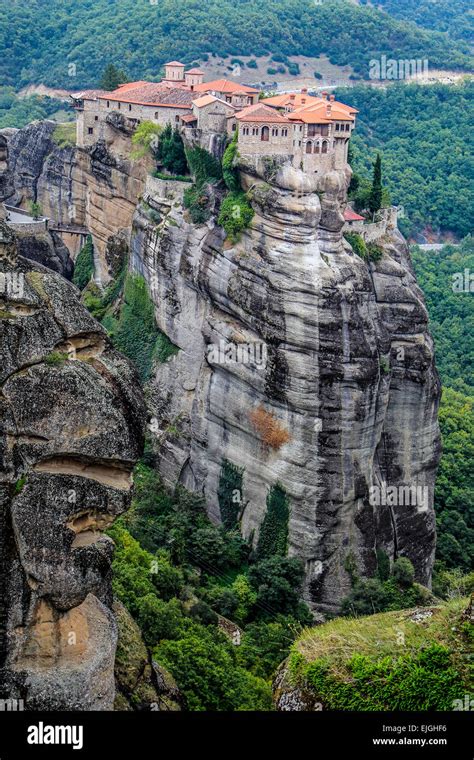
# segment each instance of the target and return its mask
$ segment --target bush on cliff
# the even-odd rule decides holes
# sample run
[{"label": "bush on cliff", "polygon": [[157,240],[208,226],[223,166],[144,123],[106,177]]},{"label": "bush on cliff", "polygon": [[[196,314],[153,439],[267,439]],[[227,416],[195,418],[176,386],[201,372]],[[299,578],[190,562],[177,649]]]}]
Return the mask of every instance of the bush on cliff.
[{"label": "bush on cliff", "polygon": [[222,202],[220,212],[218,219],[218,224],[224,228],[230,241],[234,243],[239,239],[241,232],[249,226],[254,215],[254,211],[246,194],[241,191],[235,191],[228,194]]},{"label": "bush on cliff", "polygon": [[80,290],[84,290],[91,278],[94,272],[94,255],[92,237],[88,236],[85,244],[79,253],[76,260],[73,277],[73,282]]}]

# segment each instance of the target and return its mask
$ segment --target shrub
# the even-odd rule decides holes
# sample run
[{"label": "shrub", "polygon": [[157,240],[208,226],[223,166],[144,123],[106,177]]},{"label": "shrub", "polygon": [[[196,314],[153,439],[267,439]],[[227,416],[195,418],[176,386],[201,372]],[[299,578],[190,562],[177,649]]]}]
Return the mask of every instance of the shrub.
[{"label": "shrub", "polygon": [[74,147],[76,143],[76,125],[75,121],[57,124],[52,134],[52,139],[59,148]]},{"label": "shrub", "polygon": [[320,72],[314,71],[314,77],[319,80],[322,79],[322,74]]},{"label": "shrub", "polygon": [[249,226],[254,215],[254,211],[250,204],[247,195],[239,190],[228,194],[225,198],[222,203],[218,220],[218,224],[224,228],[228,237],[232,242],[236,242],[239,238],[241,232]]},{"label": "shrub", "polygon": [[281,485],[278,483],[272,486],[267,496],[266,503],[267,508],[265,516],[260,528],[257,550],[257,558],[262,559],[278,555],[285,556],[287,551],[289,512],[289,498]]},{"label": "shrub", "polygon": [[183,141],[177,126],[173,130],[170,124],[167,124],[160,135],[158,146],[156,153],[156,158],[171,174],[184,175],[188,168],[188,164]]},{"label": "shrub", "polygon": [[255,59],[251,59],[247,64],[247,67],[251,69],[257,69],[258,67],[257,61]]},{"label": "shrub", "polygon": [[73,277],[73,282],[80,290],[84,290],[91,278],[94,272],[94,255],[92,237],[88,236],[85,244],[79,253],[76,260]]},{"label": "shrub", "polygon": [[68,360],[68,354],[63,352],[56,351],[52,351],[44,358],[44,362],[49,366],[59,366],[63,364]]},{"label": "shrub", "polygon": [[365,260],[367,260],[367,248],[366,244],[364,240],[360,234],[355,232],[345,232],[344,236],[347,241],[351,246],[354,252],[359,256]]},{"label": "shrub", "polygon": [[202,601],[199,601],[193,605],[190,609],[190,615],[199,622],[204,625],[216,625],[218,620],[218,616],[211,608],[208,604]]},{"label": "shrub", "polygon": [[181,604],[176,598],[166,602],[160,599],[154,594],[149,594],[138,600],[138,609],[137,620],[143,635],[146,644],[150,646],[155,646],[161,639],[174,639],[179,637],[182,632],[183,621],[184,617]]},{"label": "shrub", "polygon": [[186,189],[183,198],[184,206],[189,212],[191,219],[194,224],[203,224],[210,218],[209,201],[209,197],[205,191],[204,193],[202,186],[198,186],[197,184],[193,184],[192,187]]},{"label": "shrub", "polygon": [[410,560],[405,557],[399,557],[394,562],[392,570],[392,574],[395,582],[404,587],[408,587],[412,585],[414,581],[414,568]]},{"label": "shrub", "polygon": [[237,524],[242,502],[242,492],[243,468],[238,467],[226,459],[223,459],[220,473],[218,491],[218,498],[222,523],[226,529],[233,529]]},{"label": "shrub", "polygon": [[306,605],[299,600],[299,595],[304,577],[304,566],[299,558],[286,558],[278,556],[273,556],[258,562],[250,567],[248,577],[250,583],[257,593],[257,598],[254,609],[253,616],[262,619],[274,618],[278,614],[292,615],[303,624],[311,624],[313,619]]},{"label": "shrub", "polygon": [[186,155],[190,170],[194,177],[196,184],[201,185],[207,182],[211,182],[222,178],[222,170],[220,162],[211,154],[206,150],[198,146],[186,150]]},{"label": "shrub", "polygon": [[159,179],[165,180],[178,181],[190,183],[192,182],[192,178],[186,175],[177,175],[167,174],[156,170],[152,172],[152,176]]},{"label": "shrub", "polygon": [[382,258],[383,254],[383,249],[375,243],[371,242],[367,244],[367,254],[370,261],[377,262]]},{"label": "shrub", "polygon": [[159,137],[162,132],[163,128],[159,125],[153,122],[144,120],[138,125],[132,137],[132,143],[133,147],[131,155],[132,159],[137,159],[149,154],[156,158],[159,145]]},{"label": "shrub", "polygon": [[287,430],[283,427],[274,414],[266,411],[263,406],[259,406],[251,412],[249,416],[251,422],[255,428],[264,444],[272,448],[277,450],[291,439],[291,437]]},{"label": "shrub", "polygon": [[222,168],[223,178],[226,185],[231,192],[237,192],[241,190],[238,170],[234,165],[237,154],[238,142],[238,131],[236,131],[232,140],[227,147],[224,153],[222,161]]}]

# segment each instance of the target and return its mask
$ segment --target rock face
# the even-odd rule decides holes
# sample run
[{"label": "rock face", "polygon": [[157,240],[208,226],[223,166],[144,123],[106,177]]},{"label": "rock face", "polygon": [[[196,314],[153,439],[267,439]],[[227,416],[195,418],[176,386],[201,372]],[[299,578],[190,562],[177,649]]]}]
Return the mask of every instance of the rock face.
[{"label": "rock face", "polygon": [[[306,566],[305,598],[317,611],[334,612],[351,587],[351,571],[368,577],[376,572],[378,550],[392,558],[405,555],[414,563],[417,581],[430,585],[435,539],[433,484],[440,451],[437,411],[440,389],[422,294],[416,282],[406,244],[397,229],[390,229],[380,242],[384,255],[378,263],[368,264],[354,253],[341,234],[350,171],[308,176],[288,165],[263,160],[257,165],[241,165],[243,185],[252,191],[255,217],[236,245],[230,244],[219,227],[190,225],[177,198],[149,196],[136,212],[131,244],[132,267],[148,279],[159,326],[181,350],[158,370],[149,395],[162,475],[204,494],[214,520],[219,521],[218,487],[224,458],[244,469],[240,519],[243,534],[257,542],[270,486],[280,483],[290,498],[289,554],[301,556]],[[395,498],[384,498],[387,487],[395,487]],[[407,504],[407,492],[419,496]]]},{"label": "rock face", "polygon": [[[51,121],[34,122],[20,130],[10,129],[0,130],[0,201],[27,208],[31,199],[40,203],[44,215],[57,223],[88,228],[93,237],[96,256],[96,278],[106,282],[113,273],[110,269],[108,248],[115,245],[116,235],[122,242],[124,235],[128,242],[133,214],[139,197],[143,191],[149,167],[146,159],[130,161],[130,126],[127,119],[121,119],[117,113],[114,118],[108,120],[103,138],[90,148],[59,147],[54,140],[55,123]],[[64,235],[73,253],[71,235]]]},{"label": "rock face", "polygon": [[0,222],[0,318],[1,346],[0,411],[0,696],[24,699],[26,709],[73,710],[112,709],[114,698],[114,663],[117,628],[111,609],[112,599],[110,581],[113,543],[102,531],[129,506],[132,469],[141,452],[144,405],[139,382],[128,362],[113,350],[103,329],[80,304],[76,288],[46,268],[17,256],[17,245],[9,228]]}]

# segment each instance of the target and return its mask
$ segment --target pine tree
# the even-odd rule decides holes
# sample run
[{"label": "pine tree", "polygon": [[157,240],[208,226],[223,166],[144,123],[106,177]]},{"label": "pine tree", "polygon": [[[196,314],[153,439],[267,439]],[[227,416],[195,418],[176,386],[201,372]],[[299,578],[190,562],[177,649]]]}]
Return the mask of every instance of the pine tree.
[{"label": "pine tree", "polygon": [[119,85],[128,81],[126,74],[111,63],[106,66],[103,72],[99,84],[99,88],[108,91],[114,91]]},{"label": "pine tree", "polygon": [[373,178],[368,204],[369,209],[373,215],[382,207],[382,171],[380,154],[378,152],[374,166]]}]

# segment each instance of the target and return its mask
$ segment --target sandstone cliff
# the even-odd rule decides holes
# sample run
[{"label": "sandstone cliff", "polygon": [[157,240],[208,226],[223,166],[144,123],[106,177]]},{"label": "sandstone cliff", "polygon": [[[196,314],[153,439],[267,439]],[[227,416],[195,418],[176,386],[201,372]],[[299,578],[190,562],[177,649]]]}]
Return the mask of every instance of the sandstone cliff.
[{"label": "sandstone cliff", "polygon": [[[422,294],[416,282],[405,241],[396,229],[390,229],[380,242],[385,253],[379,263],[368,263],[356,256],[341,234],[349,174],[332,172],[321,178],[263,160],[257,165],[241,166],[243,185],[252,192],[255,217],[237,245],[230,244],[219,226],[190,224],[179,200],[155,184],[135,213],[131,245],[132,267],[146,276],[156,308],[158,325],[181,350],[158,370],[149,394],[161,471],[170,483],[179,482],[204,494],[214,520],[219,520],[218,488],[224,458],[244,470],[240,514],[242,533],[256,543],[266,508],[266,494],[278,481],[290,498],[289,554],[301,556],[306,566],[305,598],[316,610],[333,612],[351,587],[351,571],[368,577],[375,573],[377,550],[393,558],[404,555],[414,563],[417,580],[429,586],[435,546],[433,484],[440,450],[437,411],[440,389]],[[386,485],[421,488],[427,499],[420,504],[371,504],[368,493],[374,484],[382,491]],[[265,363],[236,361],[211,347],[263,346]]]},{"label": "sandstone cliff", "polygon": [[[26,208],[31,200],[39,202],[44,215],[57,223],[88,228],[93,236],[96,256],[96,279],[105,282],[114,274],[115,249],[118,241],[121,246],[123,239],[128,243],[132,217],[139,197],[143,191],[148,164],[146,159],[130,161],[130,127],[126,119],[117,114],[112,114],[107,123],[104,137],[88,150],[74,147],[59,147],[54,136],[56,124],[51,121],[34,122],[22,129],[0,129],[0,201]],[[64,234],[64,239],[73,254],[78,252],[71,234]]]},{"label": "sandstone cliff", "polygon": [[141,453],[145,405],[138,380],[129,363],[112,348],[105,332],[80,303],[77,290],[63,278],[40,265],[17,256],[17,245],[10,229],[0,222],[0,341],[1,347],[0,434],[0,692],[1,698],[24,699],[26,709],[62,710],[112,709],[114,698],[114,667],[117,627],[112,610],[110,567],[114,544],[102,531],[129,506],[132,468]]}]

